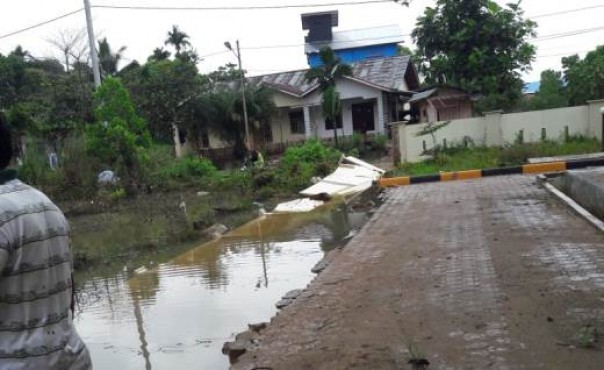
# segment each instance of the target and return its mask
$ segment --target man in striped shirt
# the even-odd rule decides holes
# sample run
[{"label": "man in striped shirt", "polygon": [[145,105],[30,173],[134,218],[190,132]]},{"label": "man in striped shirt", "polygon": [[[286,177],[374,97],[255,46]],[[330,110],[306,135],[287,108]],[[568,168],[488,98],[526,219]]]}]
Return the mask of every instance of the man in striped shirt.
[{"label": "man in striped shirt", "polygon": [[69,233],[69,226],[62,212],[42,193],[18,180],[15,171],[7,169],[12,156],[10,132],[0,117],[0,370],[87,370],[92,368],[88,351],[75,329],[72,320],[72,274]]}]

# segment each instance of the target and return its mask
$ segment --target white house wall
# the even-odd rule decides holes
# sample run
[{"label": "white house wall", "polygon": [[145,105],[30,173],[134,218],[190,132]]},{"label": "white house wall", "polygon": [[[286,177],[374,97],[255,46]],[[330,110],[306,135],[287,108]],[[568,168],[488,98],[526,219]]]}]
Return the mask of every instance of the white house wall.
[{"label": "white house wall", "polygon": [[[304,140],[304,135],[291,134],[288,113],[289,109],[297,109],[305,106],[310,107],[310,116],[312,135],[321,138],[333,138],[333,130],[326,130],[323,116],[320,108],[321,102],[321,92],[317,90],[302,98],[297,98],[281,92],[276,91],[273,95],[275,104],[279,109],[278,113],[273,117],[271,128],[273,129],[273,142],[288,142]],[[378,99],[383,94],[381,90],[361,84],[357,82],[346,79],[342,79],[337,82],[337,86],[342,102],[342,112],[343,128],[338,130],[338,135],[345,136],[353,134],[352,113],[352,104],[365,102],[372,99],[374,103],[374,119],[376,130],[368,133],[379,132],[379,110],[377,105]],[[388,109],[386,99],[384,99],[383,108],[384,119],[383,122],[388,122]]]},{"label": "white house wall", "polygon": [[273,141],[275,143],[287,143],[301,141],[305,139],[305,134],[295,134],[291,132],[291,127],[289,119],[289,108],[278,108],[276,113],[273,116],[271,120],[271,126]]},{"label": "white house wall", "polygon": [[[341,100],[360,98],[368,100],[369,99],[377,99],[383,93],[379,89],[364,85],[361,83],[344,78],[337,81],[336,86],[338,92],[339,92]],[[319,90],[316,90],[303,99],[304,105],[320,105],[321,101],[321,94]]]},{"label": "white house wall", "polygon": [[278,91],[273,91],[273,99],[275,106],[279,108],[290,107],[297,107],[304,105],[304,99],[295,97]]},{"label": "white house wall", "polygon": [[219,149],[231,147],[232,145],[229,144],[224,142],[219,136],[211,131],[210,131],[208,135],[209,143],[209,148],[215,149]]}]

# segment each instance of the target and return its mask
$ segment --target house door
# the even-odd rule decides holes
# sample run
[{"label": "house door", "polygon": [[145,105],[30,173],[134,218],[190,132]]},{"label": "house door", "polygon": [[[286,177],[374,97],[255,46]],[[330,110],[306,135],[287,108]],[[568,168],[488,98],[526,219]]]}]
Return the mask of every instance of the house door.
[{"label": "house door", "polygon": [[374,113],[374,102],[365,102],[367,103],[352,104],[352,111],[353,131],[358,132],[363,134],[369,131],[375,130]]}]

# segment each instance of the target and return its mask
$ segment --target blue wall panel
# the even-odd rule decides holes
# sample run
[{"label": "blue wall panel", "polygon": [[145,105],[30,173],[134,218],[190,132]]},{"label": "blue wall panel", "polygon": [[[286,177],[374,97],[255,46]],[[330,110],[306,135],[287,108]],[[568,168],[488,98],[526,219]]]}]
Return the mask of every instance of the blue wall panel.
[{"label": "blue wall panel", "polygon": [[[385,45],[376,45],[357,48],[335,50],[336,55],[344,62],[350,64],[358,62],[367,59],[381,57],[389,57],[397,55],[397,44],[387,44]],[[314,53],[307,56],[310,67],[316,67],[322,65],[318,53]]]}]

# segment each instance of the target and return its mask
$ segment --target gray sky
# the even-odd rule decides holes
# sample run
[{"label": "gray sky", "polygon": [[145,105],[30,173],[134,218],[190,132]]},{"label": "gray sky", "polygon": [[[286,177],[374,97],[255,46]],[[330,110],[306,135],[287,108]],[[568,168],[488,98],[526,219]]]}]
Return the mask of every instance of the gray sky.
[{"label": "gray sky", "polygon": [[[190,35],[192,44],[201,56],[218,53],[207,57],[199,65],[201,72],[208,72],[228,62],[236,62],[235,57],[224,48],[223,41],[240,39],[244,68],[254,75],[278,71],[306,68],[306,61],[302,46],[304,33],[301,28],[300,14],[313,11],[339,10],[339,30],[398,24],[403,35],[411,33],[417,17],[422,14],[425,7],[434,5],[435,0],[413,0],[409,8],[392,3],[333,7],[280,9],[276,10],[216,11],[165,11],[93,9],[97,37],[107,37],[114,50],[123,45],[128,47],[125,53],[126,60],[144,61],[155,47],[163,46],[167,31],[175,24]],[[0,6],[0,36],[8,33],[83,7],[83,0],[27,0],[11,1],[3,0]],[[535,40],[539,54],[533,65],[533,71],[526,76],[527,81],[538,80],[541,71],[548,68],[561,69],[560,58],[577,52],[582,56],[604,41],[604,30],[549,40]],[[85,27],[85,18],[83,12],[27,32],[0,40],[0,53],[6,54],[20,43],[36,57],[59,56],[58,52],[46,41],[62,29],[76,29]],[[278,5],[331,3],[341,2],[346,0],[161,0],[90,0],[95,5],[184,6],[202,6],[206,7]],[[538,33],[543,36],[604,26],[604,7],[589,10],[535,19],[539,24]],[[555,1],[549,0],[526,0],[521,3],[527,16],[539,15],[591,6],[604,5],[604,0]],[[298,46],[267,49],[246,49],[270,45],[294,45]],[[411,37],[405,37],[405,44],[412,47]],[[503,5],[510,1],[497,1]]]}]

